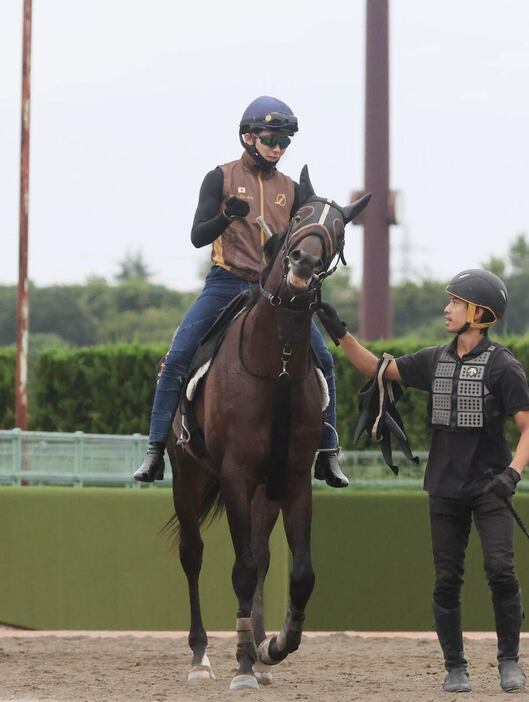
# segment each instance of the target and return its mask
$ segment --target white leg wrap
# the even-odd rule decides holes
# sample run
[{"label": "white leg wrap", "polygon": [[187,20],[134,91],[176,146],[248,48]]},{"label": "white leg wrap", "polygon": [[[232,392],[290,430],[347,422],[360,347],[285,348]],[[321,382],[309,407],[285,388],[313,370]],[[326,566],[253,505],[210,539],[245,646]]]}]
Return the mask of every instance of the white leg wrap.
[{"label": "white leg wrap", "polygon": [[254,637],[252,623],[251,618],[237,618],[236,622],[237,640],[238,644],[254,643]]},{"label": "white leg wrap", "polygon": [[269,652],[269,648],[272,638],[273,637],[268,637],[263,641],[262,641],[258,648],[258,660],[262,663],[269,666],[275,665],[280,661],[275,661],[270,658]]}]

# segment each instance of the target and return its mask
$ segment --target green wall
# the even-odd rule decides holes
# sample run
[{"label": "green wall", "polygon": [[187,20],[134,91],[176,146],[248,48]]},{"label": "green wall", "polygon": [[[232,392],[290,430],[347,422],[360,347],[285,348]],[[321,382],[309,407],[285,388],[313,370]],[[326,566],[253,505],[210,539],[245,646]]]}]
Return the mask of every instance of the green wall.
[{"label": "green wall", "polygon": [[[35,628],[61,629],[184,630],[188,628],[187,584],[176,553],[159,530],[171,514],[171,497],[169,489],[0,487],[0,622]],[[426,630],[431,628],[430,602],[433,579],[426,497],[423,493],[401,492],[368,493],[349,489],[341,491],[320,490],[315,493],[312,538],[316,585],[307,613],[307,630]],[[232,547],[224,518],[206,530],[201,592],[205,625],[210,631],[235,629],[236,603],[231,587]],[[469,549],[464,597],[464,626],[466,630],[491,630],[493,626],[489,594],[482,569],[481,552],[474,533]],[[272,538],[272,564],[265,592],[268,628],[277,629],[283,621],[287,600],[289,558],[283,535],[277,527]],[[525,592],[529,592],[529,543],[516,527],[517,569]],[[516,497],[516,506],[523,519],[529,522],[529,493]]]},{"label": "green wall", "polygon": [[[170,489],[71,488],[39,487],[0,487],[0,622],[35,628],[66,629],[187,630],[189,625],[187,583],[180,566],[177,549],[172,548],[169,538],[158,533],[173,512]],[[206,626],[211,630],[234,630],[237,606],[231,585],[233,551],[225,519],[212,525],[204,534],[206,556],[202,573],[202,605]],[[281,534],[277,529],[272,538],[273,564],[266,591],[270,624],[276,627],[282,622],[287,602],[288,557]]]},{"label": "green wall", "polygon": [[[376,493],[326,490],[315,494],[313,528],[313,561],[316,574],[316,586],[308,608],[307,627],[316,630],[401,630],[424,631],[432,628],[431,597],[434,577],[428,519],[427,495],[417,492],[394,492]],[[490,596],[483,569],[481,549],[476,531],[473,526],[466,562],[466,573],[463,591],[463,625],[466,630],[489,631],[494,629]],[[517,571],[524,592],[529,594],[529,542],[515,525],[515,547]],[[523,520],[529,524],[529,494],[522,494],[515,498],[515,505]]]}]

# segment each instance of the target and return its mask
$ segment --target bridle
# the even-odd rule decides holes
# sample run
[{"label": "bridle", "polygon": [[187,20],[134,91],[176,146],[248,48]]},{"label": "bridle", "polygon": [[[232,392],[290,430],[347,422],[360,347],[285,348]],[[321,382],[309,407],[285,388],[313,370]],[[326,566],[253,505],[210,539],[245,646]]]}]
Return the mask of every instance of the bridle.
[{"label": "bridle", "polygon": [[[273,264],[273,260],[266,270],[261,270],[259,278],[259,292],[276,310],[277,325],[279,337],[283,345],[281,356],[282,369],[276,379],[280,381],[302,380],[305,376],[293,379],[286,368],[292,357],[294,345],[303,332],[303,324],[308,312],[313,313],[321,305],[321,287],[324,280],[336,271],[340,262],[346,265],[344,254],[344,217],[342,208],[333,201],[313,196],[299,209],[291,220],[285,234],[283,245],[277,255],[282,255],[280,280],[274,292],[267,291],[264,287],[264,277]],[[284,300],[282,290],[287,289],[286,280],[291,265],[293,252],[297,250],[302,240],[310,236],[315,236],[321,241],[323,268],[319,273],[314,273],[307,289],[290,295]],[[242,349],[242,341],[245,318],[242,325],[239,349],[241,364],[250,375],[264,379],[275,379],[251,371],[245,362]],[[322,204],[321,209],[314,206],[317,202]],[[300,307],[297,303],[305,300],[305,304]],[[329,219],[332,226],[325,226]]]},{"label": "bridle", "polygon": [[[259,292],[274,307],[281,307],[299,312],[299,309],[291,307],[292,303],[306,297],[308,301],[306,311],[314,311],[321,303],[321,287],[324,280],[336,271],[340,262],[346,265],[343,249],[345,240],[343,228],[343,215],[342,208],[333,201],[327,199],[314,196],[302,206],[291,220],[285,234],[285,239],[280,253],[283,252],[281,277],[275,292],[271,293],[264,288],[264,270],[261,270],[259,281]],[[314,273],[307,289],[293,295],[286,301],[281,297],[280,292],[285,283],[292,259],[292,253],[297,250],[301,241],[310,236],[316,236],[320,241],[322,246],[324,266],[320,273]],[[342,232],[337,232],[334,226],[330,228],[324,225],[331,212],[331,208],[339,212],[339,217],[332,220],[333,226],[337,221],[341,224]],[[313,216],[316,210],[312,203],[322,203],[323,207],[316,221]],[[301,216],[306,207],[311,211],[307,215]]]}]

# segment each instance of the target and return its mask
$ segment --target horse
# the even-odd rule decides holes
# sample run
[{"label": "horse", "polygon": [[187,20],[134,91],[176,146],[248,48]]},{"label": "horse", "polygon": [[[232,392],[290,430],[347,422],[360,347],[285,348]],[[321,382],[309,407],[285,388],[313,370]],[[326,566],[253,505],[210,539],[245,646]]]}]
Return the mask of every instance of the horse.
[{"label": "horse", "polygon": [[[345,225],[356,217],[369,201],[369,195],[343,208],[333,201],[315,196],[306,165],[301,172],[299,191],[301,205],[289,223],[286,233],[267,242],[271,260],[260,276],[253,304],[246,306],[230,324],[222,342],[193,400],[196,419],[204,437],[205,452],[197,453],[189,443],[177,442],[186,426],[179,411],[174,419],[168,450],[173,474],[174,525],[178,531],[180,560],[188,581],[191,619],[188,642],[193,654],[188,680],[215,677],[207,653],[208,638],[201,615],[198,583],[204,549],[199,527],[225,508],[235,555],[231,579],[238,604],[236,623],[238,668],[229,689],[256,688],[271,681],[271,675],[258,665],[276,665],[299,647],[303,629],[304,612],[316,579],[311,563],[310,540],[312,500],[311,467],[319,445],[325,389],[322,373],[316,368],[310,348],[311,318],[319,303],[321,285],[343,259]],[[290,602],[282,630],[275,636],[265,637],[262,603],[263,585],[269,562],[269,536],[281,510],[283,515],[284,529],[292,557],[289,592]]]}]

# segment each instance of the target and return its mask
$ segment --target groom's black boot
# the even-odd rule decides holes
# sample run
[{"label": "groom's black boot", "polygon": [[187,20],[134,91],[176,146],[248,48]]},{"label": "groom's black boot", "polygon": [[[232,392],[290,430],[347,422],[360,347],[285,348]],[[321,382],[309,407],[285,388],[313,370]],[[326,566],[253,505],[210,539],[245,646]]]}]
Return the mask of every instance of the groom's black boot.
[{"label": "groom's black boot", "polygon": [[464,657],[462,632],[461,627],[461,612],[460,607],[449,610],[441,607],[434,602],[433,610],[435,625],[439,641],[444,655],[445,667],[448,673],[443,683],[443,690],[447,692],[467,692],[471,691],[466,659]]},{"label": "groom's black boot", "polygon": [[525,676],[518,662],[520,630],[523,618],[523,608],[520,590],[515,597],[510,600],[504,601],[493,600],[498,642],[498,664],[500,676],[500,684],[503,691],[510,692],[523,690],[525,686]]}]

